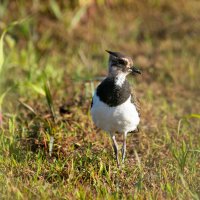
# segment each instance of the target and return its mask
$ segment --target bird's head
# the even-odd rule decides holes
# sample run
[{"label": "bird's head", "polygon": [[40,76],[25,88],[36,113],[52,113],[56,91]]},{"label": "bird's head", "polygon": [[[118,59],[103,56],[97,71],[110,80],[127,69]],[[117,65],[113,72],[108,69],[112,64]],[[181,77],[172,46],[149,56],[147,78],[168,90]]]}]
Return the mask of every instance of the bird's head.
[{"label": "bird's head", "polygon": [[135,73],[141,74],[141,72],[138,68],[133,65],[133,61],[130,56],[125,56],[125,55],[119,52],[114,52],[107,50],[105,51],[110,54],[109,59],[109,74],[112,75],[116,76],[120,74],[128,75],[129,74],[137,74]]}]

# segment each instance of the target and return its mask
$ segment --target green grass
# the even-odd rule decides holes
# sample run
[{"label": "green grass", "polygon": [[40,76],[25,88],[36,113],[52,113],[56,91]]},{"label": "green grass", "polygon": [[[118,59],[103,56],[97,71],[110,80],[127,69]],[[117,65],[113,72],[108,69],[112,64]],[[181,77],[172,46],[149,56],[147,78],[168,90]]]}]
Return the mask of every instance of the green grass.
[{"label": "green grass", "polygon": [[[4,63],[0,67],[0,113],[3,117],[0,133],[0,199],[7,199],[181,199],[200,199],[200,110],[200,79],[199,38],[200,30],[199,21],[200,3],[194,0],[185,2],[179,1],[172,2],[164,1],[128,1],[106,4],[106,1],[98,1],[98,8],[89,5],[88,15],[86,5],[75,5],[69,3],[64,6],[52,0],[49,4],[41,1],[31,2],[6,0],[0,6],[0,26],[1,34],[6,30],[3,40]],[[141,108],[141,124],[139,133],[128,135],[127,146],[127,157],[122,168],[118,169],[115,162],[111,145],[108,135],[94,126],[91,120],[90,113],[91,96],[95,87],[98,83],[98,78],[107,74],[107,57],[106,49],[122,51],[132,56],[136,65],[140,66],[143,71],[142,75],[130,79]],[[50,137],[54,137],[53,148],[50,156]],[[118,136],[117,140],[122,141],[122,137]],[[0,59],[3,54],[0,47]]]}]

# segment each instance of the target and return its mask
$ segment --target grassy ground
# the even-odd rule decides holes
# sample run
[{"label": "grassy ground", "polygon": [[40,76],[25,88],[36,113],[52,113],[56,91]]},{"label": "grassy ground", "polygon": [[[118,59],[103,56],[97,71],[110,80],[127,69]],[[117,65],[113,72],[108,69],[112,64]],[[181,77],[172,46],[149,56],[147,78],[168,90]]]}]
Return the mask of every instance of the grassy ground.
[{"label": "grassy ground", "polygon": [[[7,30],[4,40],[4,63],[0,72],[0,97],[8,88],[9,91],[3,100],[1,112],[3,116],[2,126],[0,130],[0,189],[1,199],[172,199],[200,199],[200,194],[200,85],[200,60],[199,56],[200,30],[199,21],[200,3],[194,0],[188,1],[138,1],[123,3],[111,1],[107,4],[103,1],[98,1],[98,7],[91,4],[78,6],[69,4],[63,6],[62,2],[53,0],[49,3],[42,1],[3,1],[0,6],[0,31]],[[143,71],[142,75],[130,80],[141,106],[141,118],[140,133],[128,135],[127,150],[127,158],[123,167],[118,169],[115,162],[109,137],[103,132],[95,128],[90,118],[90,105],[93,89],[98,83],[98,77],[106,76],[108,56],[104,49],[121,51],[131,55],[136,63]],[[51,135],[55,138],[51,157],[49,154],[49,146]]]}]

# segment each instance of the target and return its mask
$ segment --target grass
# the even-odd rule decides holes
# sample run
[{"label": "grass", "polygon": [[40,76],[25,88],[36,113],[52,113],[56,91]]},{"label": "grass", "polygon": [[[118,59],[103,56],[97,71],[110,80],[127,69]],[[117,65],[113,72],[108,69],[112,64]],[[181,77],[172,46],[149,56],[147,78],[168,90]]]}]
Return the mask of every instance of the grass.
[{"label": "grass", "polygon": [[[200,70],[199,47],[199,18],[200,4],[196,1],[137,1],[132,3],[128,1],[106,4],[106,1],[99,1],[97,6],[81,4],[77,5],[69,4],[63,6],[61,1],[52,1],[48,3],[37,1],[27,3],[23,1],[7,1],[0,5],[0,15],[2,19],[0,26],[1,33],[6,30],[3,40],[4,63],[0,67],[0,91],[2,122],[0,130],[0,189],[1,199],[200,199],[200,140],[199,136],[200,118],[199,78]],[[135,62],[143,71],[142,76],[129,79],[140,103],[141,111],[140,133],[128,135],[127,147],[128,151],[124,166],[120,170],[116,166],[110,141],[106,133],[95,128],[91,120],[90,113],[91,96],[99,78],[106,75],[108,56],[104,49],[118,50],[125,52],[133,57]],[[50,138],[54,138],[52,151],[50,156]],[[120,135],[117,140],[122,141]]]}]

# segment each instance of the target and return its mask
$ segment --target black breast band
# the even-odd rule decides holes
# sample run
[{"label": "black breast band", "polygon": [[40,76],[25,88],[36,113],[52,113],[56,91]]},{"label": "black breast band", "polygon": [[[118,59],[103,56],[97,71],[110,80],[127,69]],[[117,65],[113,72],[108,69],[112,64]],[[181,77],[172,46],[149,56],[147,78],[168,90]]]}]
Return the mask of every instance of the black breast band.
[{"label": "black breast band", "polygon": [[130,97],[131,93],[130,86],[127,80],[126,79],[121,87],[115,84],[115,78],[113,77],[107,77],[107,78],[103,80],[101,84],[97,87],[97,95],[100,99],[102,101],[108,105],[108,106],[112,107],[117,106],[123,103]]}]

